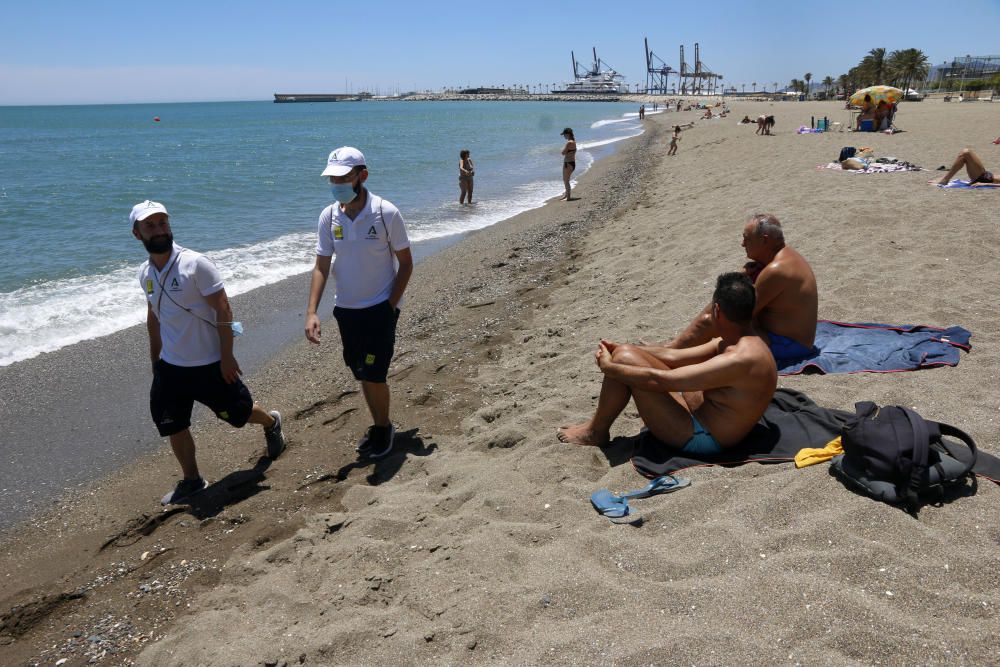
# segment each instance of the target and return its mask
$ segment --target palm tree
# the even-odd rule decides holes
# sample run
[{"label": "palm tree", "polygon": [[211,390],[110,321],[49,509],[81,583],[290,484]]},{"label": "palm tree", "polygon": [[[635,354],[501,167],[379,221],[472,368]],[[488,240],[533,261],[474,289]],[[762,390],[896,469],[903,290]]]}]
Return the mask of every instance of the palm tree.
[{"label": "palm tree", "polygon": [[810,83],[812,76],[811,72],[804,73],[804,78],[806,89],[805,93],[808,100],[810,90]]},{"label": "palm tree", "polygon": [[757,82],[753,82],[752,85],[753,91],[755,94],[756,90]]},{"label": "palm tree", "polygon": [[797,92],[801,92],[802,86],[802,81],[794,78],[790,81],[789,86],[792,90]]},{"label": "palm tree", "polygon": [[887,73],[886,48],[876,48],[869,51],[869,54],[864,57],[858,67],[862,70],[863,78],[862,83],[869,85],[881,84]]},{"label": "palm tree", "polygon": [[909,88],[911,82],[925,80],[929,70],[929,61],[925,54],[919,49],[912,48],[893,52],[889,56],[889,65],[896,79],[903,82],[902,89],[906,92]]},{"label": "palm tree", "polygon": [[834,79],[828,75],[823,79],[822,84],[825,89],[826,95],[828,98],[830,93],[830,89],[834,84]]}]

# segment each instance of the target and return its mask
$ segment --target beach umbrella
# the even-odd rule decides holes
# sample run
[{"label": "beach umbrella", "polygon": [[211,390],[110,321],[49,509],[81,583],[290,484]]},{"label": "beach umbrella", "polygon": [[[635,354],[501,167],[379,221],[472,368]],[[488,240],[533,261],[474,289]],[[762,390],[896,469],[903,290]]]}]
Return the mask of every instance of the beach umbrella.
[{"label": "beach umbrella", "polygon": [[861,89],[854,93],[850,98],[850,104],[853,106],[862,106],[864,99],[866,95],[870,96],[873,104],[877,105],[880,100],[892,104],[903,101],[905,95],[903,91],[894,87],[883,85],[876,85]]}]

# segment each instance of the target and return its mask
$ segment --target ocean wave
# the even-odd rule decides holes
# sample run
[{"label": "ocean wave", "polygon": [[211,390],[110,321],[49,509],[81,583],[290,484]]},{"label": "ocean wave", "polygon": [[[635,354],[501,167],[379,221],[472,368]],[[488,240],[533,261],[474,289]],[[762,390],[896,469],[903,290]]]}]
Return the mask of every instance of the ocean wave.
[{"label": "ocean wave", "polygon": [[602,140],[587,142],[578,142],[577,147],[580,149],[594,148],[615,143],[639,136],[645,132],[641,129],[634,133],[626,135],[622,135]]},{"label": "ocean wave", "polygon": [[637,113],[632,114],[626,113],[623,118],[598,120],[590,125],[591,129],[597,129],[609,125],[629,122],[633,122],[638,117]]},{"label": "ocean wave", "polygon": [[[10,365],[79,342],[111,334],[145,321],[145,300],[137,280],[139,264],[118,268],[109,273],[48,282],[0,294],[0,366]],[[315,234],[293,234],[259,244],[206,253],[218,266],[230,297],[307,271],[314,262]]]}]

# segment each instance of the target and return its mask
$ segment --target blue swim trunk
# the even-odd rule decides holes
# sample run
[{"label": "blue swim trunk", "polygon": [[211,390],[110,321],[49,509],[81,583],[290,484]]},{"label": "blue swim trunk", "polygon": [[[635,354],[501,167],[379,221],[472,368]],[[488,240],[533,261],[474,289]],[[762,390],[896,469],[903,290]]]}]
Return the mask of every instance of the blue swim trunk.
[{"label": "blue swim trunk", "polygon": [[802,345],[793,339],[769,332],[770,344],[770,348],[775,359],[790,360],[801,359],[812,355],[816,352],[815,348],[807,348]]},{"label": "blue swim trunk", "polygon": [[704,427],[694,415],[692,415],[692,423],[694,431],[693,435],[685,444],[682,450],[684,452],[703,456],[720,454],[722,450],[721,446],[709,432]]}]

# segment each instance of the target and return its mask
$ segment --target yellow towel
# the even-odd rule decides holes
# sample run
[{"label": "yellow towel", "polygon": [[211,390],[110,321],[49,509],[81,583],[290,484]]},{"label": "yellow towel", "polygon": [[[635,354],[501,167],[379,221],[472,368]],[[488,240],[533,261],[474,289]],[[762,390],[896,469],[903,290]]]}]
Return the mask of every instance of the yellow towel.
[{"label": "yellow towel", "polygon": [[828,461],[835,456],[843,453],[843,449],[840,436],[838,436],[821,448],[805,448],[800,450],[794,458],[796,467],[800,468]]}]

